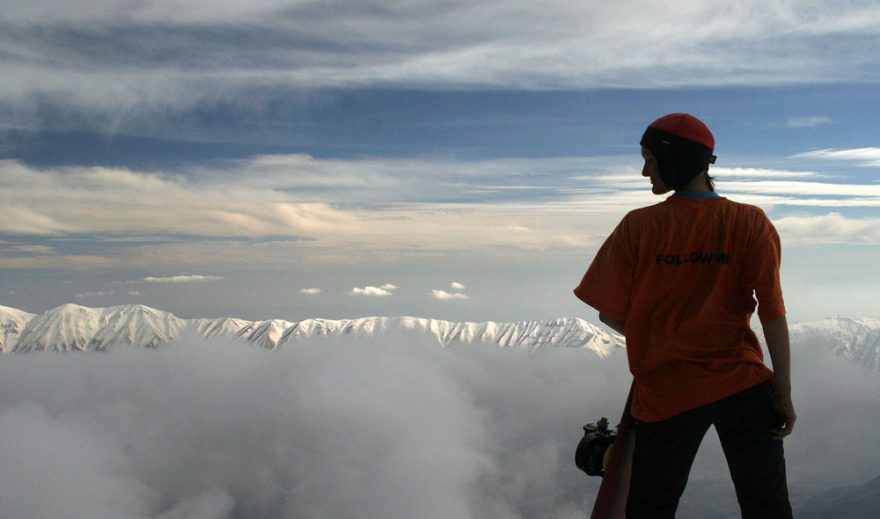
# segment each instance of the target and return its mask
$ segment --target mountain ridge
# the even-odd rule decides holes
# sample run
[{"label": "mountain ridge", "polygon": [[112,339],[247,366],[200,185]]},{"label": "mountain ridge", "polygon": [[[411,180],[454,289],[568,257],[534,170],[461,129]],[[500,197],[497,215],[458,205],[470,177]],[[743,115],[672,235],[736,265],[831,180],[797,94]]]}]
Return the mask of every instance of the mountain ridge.
[{"label": "mountain ridge", "polygon": [[[626,348],[623,338],[581,318],[562,318],[538,321],[484,322],[452,321],[409,316],[332,319],[313,318],[296,321],[273,319],[252,321],[233,317],[182,319],[168,312],[137,304],[95,308],[72,304],[66,304],[38,314],[0,305],[0,352],[17,353],[36,351],[102,351],[121,346],[156,348],[173,341],[188,329],[206,338],[225,337],[271,349],[277,349],[298,341],[317,337],[350,336],[368,337],[396,331],[423,333],[433,337],[443,347],[461,344],[488,343],[503,348],[571,347],[592,350],[598,357],[606,357],[616,350]],[[824,320],[792,324],[790,328],[793,345],[819,343],[839,356],[880,373],[880,319],[833,317]]]},{"label": "mountain ridge", "polygon": [[476,343],[492,343],[504,348],[574,347],[591,350],[600,357],[606,357],[616,349],[624,347],[623,339],[582,319],[569,318],[541,321],[489,322],[459,322],[408,316],[346,319],[306,319],[298,322],[279,319],[252,321],[230,317],[189,319],[181,319],[170,313],[143,305],[121,305],[104,308],[93,308],[67,303],[38,315],[7,307],[0,307],[0,330],[6,330],[2,352],[21,353],[36,351],[105,351],[113,347],[128,346],[154,348],[173,341],[187,329],[207,338],[228,337],[274,350],[296,341],[317,337],[348,336],[372,336],[376,334],[397,331],[421,332],[432,335],[441,346]]}]

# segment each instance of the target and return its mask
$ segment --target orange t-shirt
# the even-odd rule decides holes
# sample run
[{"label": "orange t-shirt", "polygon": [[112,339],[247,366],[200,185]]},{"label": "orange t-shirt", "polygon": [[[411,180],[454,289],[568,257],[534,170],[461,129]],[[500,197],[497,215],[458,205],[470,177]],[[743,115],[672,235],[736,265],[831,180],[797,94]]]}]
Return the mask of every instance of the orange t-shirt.
[{"label": "orange t-shirt", "polygon": [[772,372],[764,363],[760,343],[748,324],[756,306],[762,322],[786,315],[779,277],[781,251],[778,233],[761,209],[722,198],[697,199],[671,195],[665,202],[629,212],[601,247],[575,292],[577,297],[613,319],[624,321],[629,365],[636,382],[631,411],[636,419],[653,423],[731,395],[774,377]]}]

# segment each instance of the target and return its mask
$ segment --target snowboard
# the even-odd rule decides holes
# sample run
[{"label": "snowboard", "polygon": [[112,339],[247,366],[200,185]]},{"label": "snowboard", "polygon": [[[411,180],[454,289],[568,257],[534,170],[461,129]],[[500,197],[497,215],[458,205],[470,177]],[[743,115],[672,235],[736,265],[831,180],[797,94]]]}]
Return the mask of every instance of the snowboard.
[{"label": "snowboard", "polygon": [[630,413],[633,391],[632,385],[617,429],[617,433],[610,453],[604,476],[597,495],[590,519],[624,519],[626,505],[629,489],[630,477],[634,447],[634,423]]}]

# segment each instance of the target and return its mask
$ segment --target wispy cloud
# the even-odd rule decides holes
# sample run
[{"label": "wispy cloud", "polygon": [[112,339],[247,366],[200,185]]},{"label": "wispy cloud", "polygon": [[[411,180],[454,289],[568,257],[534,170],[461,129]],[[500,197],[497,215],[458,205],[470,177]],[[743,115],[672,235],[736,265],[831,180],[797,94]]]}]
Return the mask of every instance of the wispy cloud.
[{"label": "wispy cloud", "polygon": [[52,255],[56,253],[55,249],[52,247],[47,245],[33,244],[15,244],[8,247],[13,252],[25,255]]},{"label": "wispy cloud", "polygon": [[279,189],[259,188],[260,179],[251,184],[224,183],[222,172],[200,182],[177,175],[133,171],[122,168],[89,168],[71,167],[52,169],[35,169],[14,161],[0,161],[0,175],[5,187],[4,202],[0,208],[0,232],[23,234],[55,235],[80,232],[124,232],[136,229],[140,232],[219,236],[283,235],[293,237],[301,233],[319,232],[332,222],[339,223],[352,217],[324,203],[299,202]]},{"label": "wispy cloud", "polygon": [[148,283],[166,283],[168,284],[183,283],[206,282],[223,280],[224,278],[219,276],[205,275],[176,275],[178,276],[162,277],[146,277],[140,280],[141,282]]},{"label": "wispy cloud", "polygon": [[823,149],[806,152],[794,155],[795,158],[808,158],[830,160],[855,162],[862,166],[871,167],[880,167],[880,147],[863,147],[865,148],[841,149]]},{"label": "wispy cloud", "polygon": [[791,117],[786,120],[786,126],[790,128],[811,128],[834,123],[833,119],[827,116],[802,116],[800,117]]},{"label": "wispy cloud", "polygon": [[453,289],[457,291],[465,290],[466,289],[465,285],[462,284],[458,282],[453,281],[450,285],[452,289]]},{"label": "wispy cloud", "polygon": [[784,170],[764,168],[728,167],[712,167],[711,174],[717,176],[724,178],[741,178],[764,179],[812,179],[827,176],[817,172]]},{"label": "wispy cloud", "polygon": [[108,295],[112,295],[112,292],[108,293],[103,291],[95,291],[93,292],[84,292],[76,293],[75,296],[77,299],[90,298],[98,298],[103,297]]},{"label": "wispy cloud", "polygon": [[843,203],[849,199],[853,202],[862,203],[868,206],[875,206],[880,200],[880,185],[850,184],[838,184],[823,182],[803,182],[779,180],[765,180],[761,181],[724,181],[723,184],[726,190],[739,193],[756,193],[786,195],[795,200],[801,200],[807,203],[811,197],[820,196],[831,197]]},{"label": "wispy cloud", "polygon": [[880,27],[880,8],[872,2],[813,2],[808,10],[796,3],[747,0],[733,4],[720,0],[677,3],[674,9],[648,1],[582,3],[554,0],[539,5],[523,0],[456,1],[390,5],[380,0],[366,0],[353,9],[346,1],[327,4],[260,2],[247,8],[207,1],[157,1],[135,11],[115,1],[96,6],[83,0],[73,0],[59,9],[57,3],[37,0],[7,11],[3,28],[5,87],[1,100],[24,107],[50,92],[57,100],[111,115],[121,107],[190,107],[204,99],[241,98],[255,87],[288,89],[333,86],[499,87],[523,89],[768,84],[820,81],[876,81],[877,61],[873,51]]},{"label": "wispy cloud", "polygon": [[321,288],[304,288],[300,290],[300,293],[308,295],[315,295],[323,293]]},{"label": "wispy cloud", "polygon": [[[590,207],[566,209],[561,216],[558,208],[547,207],[547,202],[570,197],[564,186],[582,184],[569,175],[596,164],[595,159],[498,160],[460,161],[433,158],[396,160],[327,160],[281,157],[286,169],[265,168],[270,159],[265,155],[252,162],[242,160],[216,169],[199,171],[193,178],[159,172],[143,172],[120,168],[70,167],[39,169],[14,161],[0,161],[0,180],[5,185],[4,203],[0,205],[0,233],[41,236],[31,240],[46,253],[29,259],[0,257],[0,265],[17,268],[53,265],[62,266],[75,260],[68,254],[48,255],[53,239],[86,234],[91,242],[104,242],[113,252],[101,264],[145,268],[202,268],[239,262],[270,264],[302,254],[349,262],[352,250],[392,256],[405,251],[459,251],[477,248],[488,253],[506,249],[537,250],[566,245],[582,219],[583,211],[604,213],[601,199],[594,198]],[[486,194],[504,178],[533,185],[543,193],[537,198],[531,190],[515,190],[488,200]],[[325,190],[320,186],[341,185],[364,169],[368,178],[384,179],[380,186]],[[149,244],[138,237],[149,235],[181,237]],[[464,184],[482,193],[476,195],[462,194]],[[265,236],[261,244],[243,241]],[[306,174],[299,175],[298,164],[305,168]],[[397,182],[402,188],[385,189]],[[129,243],[115,245],[121,239]]]}]

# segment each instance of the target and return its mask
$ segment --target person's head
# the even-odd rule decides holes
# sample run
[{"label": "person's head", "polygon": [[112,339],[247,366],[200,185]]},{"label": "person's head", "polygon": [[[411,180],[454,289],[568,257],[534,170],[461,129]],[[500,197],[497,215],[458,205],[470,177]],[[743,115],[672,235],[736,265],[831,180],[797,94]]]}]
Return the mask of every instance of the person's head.
[{"label": "person's head", "polygon": [[714,190],[714,184],[708,174],[708,165],[714,163],[716,158],[713,154],[715,144],[714,137],[706,125],[694,116],[682,113],[673,113],[664,116],[651,123],[643,134],[640,142],[645,163],[642,174],[652,180],[652,191],[656,194],[661,194],[669,191],[682,189],[692,183],[696,177],[702,176],[709,190]]}]

